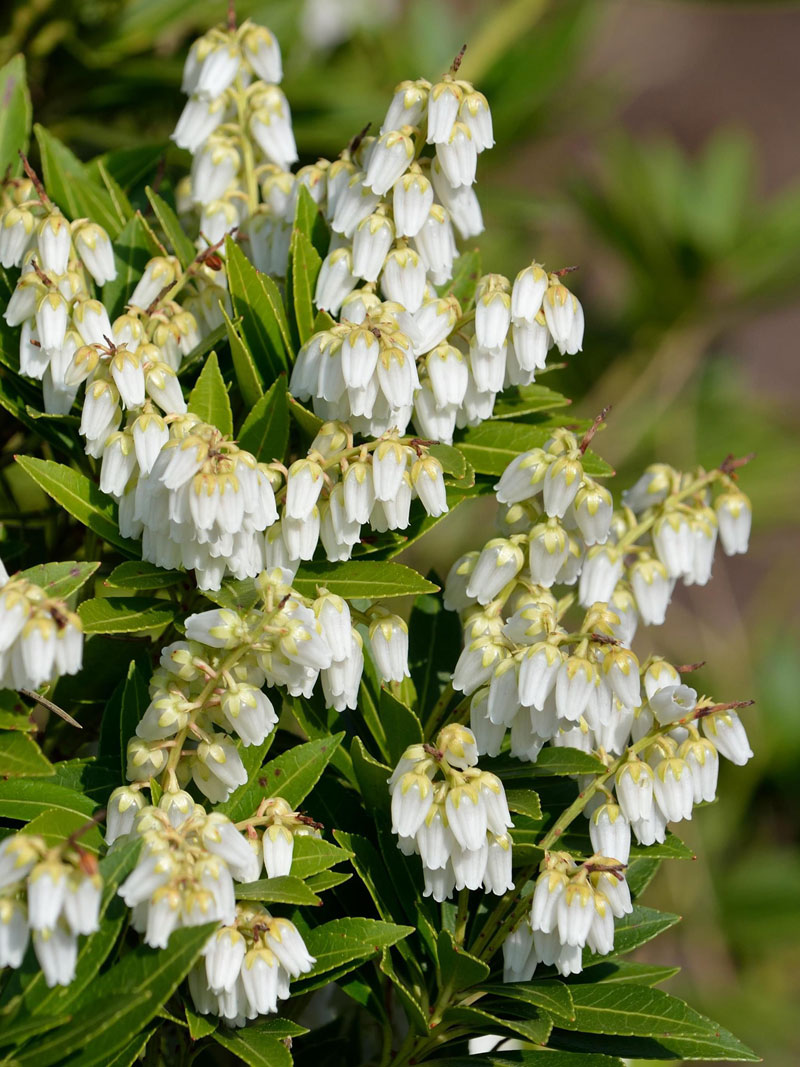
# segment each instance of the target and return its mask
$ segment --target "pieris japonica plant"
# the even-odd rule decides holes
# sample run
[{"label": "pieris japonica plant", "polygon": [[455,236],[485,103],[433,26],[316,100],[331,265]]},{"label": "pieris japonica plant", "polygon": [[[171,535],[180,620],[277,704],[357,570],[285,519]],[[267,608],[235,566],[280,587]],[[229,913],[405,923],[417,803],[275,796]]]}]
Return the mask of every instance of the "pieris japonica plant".
[{"label": "pieris japonica plant", "polygon": [[[0,600],[0,1046],[13,1064],[250,1063],[457,1064],[473,1053],[487,1063],[532,1062],[547,1048],[553,1064],[620,1064],[618,1057],[755,1059],[732,1034],[654,986],[673,971],[625,957],[678,919],[636,903],[662,860],[692,856],[672,828],[715,799],[720,758],[741,766],[752,756],[736,694],[698,691],[692,665],[667,662],[656,641],[676,584],[706,584],[719,542],[728,556],[746,551],[752,513],[732,456],[712,470],[653,465],[615,497],[610,468],[593,449],[605,417],[583,422],[563,413],[564,397],[540,382],[551,354],[582,360],[583,312],[562,271],[533,261],[485,275],[470,242],[484,225],[473,186],[482,153],[494,145],[489,101],[453,68],[404,82],[338,156],[299,167],[277,41],[267,28],[231,18],[193,43],[185,65],[174,193],[149,149],[110,153],[86,165],[41,127],[29,160],[26,107],[4,116],[0,254],[3,269],[0,398],[5,414],[3,491],[21,515],[4,528]],[[443,575],[422,574],[396,559],[452,512],[493,517]]]}]

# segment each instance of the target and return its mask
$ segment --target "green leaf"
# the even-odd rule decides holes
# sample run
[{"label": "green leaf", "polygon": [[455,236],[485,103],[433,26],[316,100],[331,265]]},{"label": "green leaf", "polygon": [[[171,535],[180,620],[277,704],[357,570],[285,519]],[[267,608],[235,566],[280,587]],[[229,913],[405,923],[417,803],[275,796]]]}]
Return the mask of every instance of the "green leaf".
[{"label": "green leaf", "polygon": [[314,332],[315,311],[313,301],[317,277],[323,260],[308,238],[300,229],[294,228],[291,236],[287,280],[287,289],[290,309],[294,326],[295,340],[297,349],[305,343]]},{"label": "green leaf", "polygon": [[351,873],[331,871],[324,871],[309,878],[306,883],[308,887],[316,893],[320,893],[335,887],[347,881],[352,877]]},{"label": "green leaf", "polygon": [[482,272],[481,253],[477,248],[461,254],[454,262],[452,279],[439,288],[440,293],[452,293],[459,301],[463,313],[469,310],[474,302],[476,287]]},{"label": "green leaf", "polygon": [[191,1040],[196,1041],[214,1032],[218,1024],[218,1019],[214,1016],[208,1016],[202,1015],[196,1012],[189,1000],[184,1000],[184,1010]]},{"label": "green leaf", "polygon": [[32,116],[32,107],[26,79],[25,61],[23,55],[17,54],[0,69],[0,99],[2,103],[0,110],[0,175],[5,175],[7,171],[11,177],[18,175],[22,168],[19,152],[27,152]]},{"label": "green leaf", "polygon": [[50,847],[60,845],[76,832],[81,831],[81,847],[88,851],[98,853],[103,847],[103,837],[96,825],[91,826],[89,830],[85,830],[88,821],[87,816],[55,808],[42,812],[29,822],[20,832],[42,836]]},{"label": "green leaf", "polygon": [[106,541],[129,555],[139,555],[138,548],[134,542],[121,536],[118,529],[116,504],[85,476],[69,467],[53,461],[18,455],[16,461],[38,486],[75,518]]},{"label": "green leaf", "polygon": [[27,733],[34,732],[37,727],[30,717],[31,711],[16,691],[9,690],[0,690],[0,729],[7,730],[19,730]]},{"label": "green leaf", "polygon": [[347,850],[323,839],[309,835],[302,835],[294,837],[291,873],[294,877],[305,879],[320,872],[325,871],[334,866],[351,858],[352,853]]},{"label": "green leaf", "polygon": [[48,596],[65,599],[82,587],[100,567],[100,562],[82,562],[66,561],[38,565],[20,572],[16,576],[40,586]]},{"label": "green leaf", "polygon": [[30,1019],[26,1018],[16,1024],[4,1025],[0,1033],[0,1047],[26,1042],[31,1038],[65,1024],[70,1018],[69,1014],[45,1019]]},{"label": "green leaf", "polygon": [[654,1038],[655,1047],[678,1058],[693,1059],[758,1061],[759,1057],[718,1024],[701,1015],[682,1001],[663,991],[646,986],[601,984],[597,985],[574,985],[571,990],[575,1009],[575,1022],[563,1027],[589,1033]]},{"label": "green leaf", "polygon": [[280,375],[266,393],[257,401],[248,414],[238,434],[239,447],[252,453],[259,461],[266,462],[283,459],[289,439],[289,411],[285,376]]},{"label": "green leaf", "polygon": [[356,736],[353,740],[351,751],[354,773],[361,793],[368,808],[374,812],[380,812],[389,808],[389,796],[387,782],[392,769],[373,758],[366,750],[360,738]]},{"label": "green leaf", "polygon": [[216,353],[212,352],[206,362],[188,399],[188,409],[204,421],[216,427],[226,436],[231,437],[233,433],[233,420],[229,396],[220,370]]},{"label": "green leaf", "polygon": [[292,1057],[284,1041],[308,1032],[305,1028],[288,1020],[280,1019],[263,1019],[257,1023],[238,1030],[219,1028],[213,1032],[213,1039],[251,1067],[291,1067]]},{"label": "green leaf", "polygon": [[[294,221],[294,228],[301,232],[311,243],[320,257],[324,257],[327,253],[330,241],[330,234],[322,213],[307,187],[300,182],[299,186]],[[315,322],[315,331],[327,328]]]},{"label": "green leaf", "polygon": [[272,382],[280,373],[288,370],[292,342],[288,322],[279,289],[272,278],[259,272],[251,265],[235,242],[228,237],[225,244],[226,265],[234,314],[241,319],[242,337],[264,382]]},{"label": "green leaf", "polygon": [[534,820],[538,821],[542,819],[542,812],[540,799],[537,793],[532,790],[522,789],[506,790],[507,801],[510,810],[519,814],[525,815]]},{"label": "green leaf", "polygon": [[167,601],[135,597],[115,597],[113,598],[96,598],[84,601],[77,609],[85,632],[103,634],[140,632],[156,628],[162,628],[175,619],[175,607]]},{"label": "green leaf", "polygon": [[301,564],[292,586],[305,596],[315,597],[317,588],[325,586],[329,591],[350,599],[364,598],[374,600],[438,591],[438,587],[407,566],[392,562],[362,561],[351,560],[344,562],[311,561]]},{"label": "green leaf", "polygon": [[[398,975],[393,963],[390,948],[384,948],[381,955],[380,970],[392,983],[400,1001],[409,1020],[419,1034],[427,1036],[430,1028],[430,1020],[427,1008],[427,998],[423,992],[424,1002],[418,999]],[[400,941],[401,946],[405,943]],[[424,984],[420,987],[424,989]]]},{"label": "green leaf", "polygon": [[175,255],[183,267],[187,268],[196,256],[196,250],[191,240],[185,232],[175,212],[153,189],[148,186],[145,191],[149,202],[165,236]]},{"label": "green leaf", "polygon": [[[126,997],[112,996],[103,1001],[99,1000],[89,1008],[75,1014],[68,1024],[30,1045],[26,1050],[16,1053],[13,1060],[15,1067],[49,1067],[53,1064],[107,1062],[107,1060],[99,1061],[84,1047],[91,1043],[96,1046],[104,1046],[107,1033],[128,1023],[131,1015],[147,1013],[150,994],[144,991],[136,993],[132,991]],[[69,1055],[79,1049],[85,1058],[77,1062]]]},{"label": "green leaf", "polygon": [[146,176],[154,171],[167,146],[163,143],[141,145],[131,148],[125,148],[113,150],[96,157],[85,165],[92,178],[99,176],[101,166],[123,190],[128,191],[134,186],[138,185]]},{"label": "green leaf", "polygon": [[680,967],[674,967],[623,960],[612,959],[603,961],[587,967],[578,975],[573,976],[572,981],[582,983],[597,983],[601,982],[614,983],[634,983],[642,985],[656,985],[680,973]]},{"label": "green leaf", "polygon": [[574,1006],[569,986],[557,980],[549,981],[508,983],[482,986],[481,991],[497,997],[505,998],[529,1004],[542,1009],[558,1019],[566,1019],[569,1023],[575,1019]]},{"label": "green leaf", "polygon": [[615,945],[614,950],[617,954],[627,952],[649,941],[680,921],[681,916],[634,904],[633,912],[616,921],[615,928]]},{"label": "green leaf", "polygon": [[491,415],[492,420],[518,418],[531,414],[558,409],[569,406],[571,402],[568,398],[544,385],[532,384],[526,386],[512,387],[504,390],[498,397]]},{"label": "green leaf", "polygon": [[34,740],[26,733],[19,731],[2,731],[0,735],[0,777],[36,777],[49,776],[54,773],[53,767]]},{"label": "green leaf", "polygon": [[30,779],[22,778],[0,781],[0,817],[26,822],[30,821],[40,814],[52,810],[61,810],[79,815],[84,821],[95,811],[96,803],[75,790],[40,779]]},{"label": "green leaf", "polygon": [[84,164],[63,144],[52,134],[37,123],[34,129],[40,152],[45,186],[50,197],[71,219],[87,218],[105,228],[114,241],[128,219],[120,213],[105,185],[91,179]]},{"label": "green leaf", "polygon": [[187,579],[183,572],[165,570],[149,562],[136,560],[131,560],[118,565],[104,581],[104,585],[116,588],[132,589],[140,591],[167,588]]},{"label": "green leaf", "polygon": [[321,904],[320,898],[299,878],[290,875],[263,879],[248,883],[237,884],[235,888],[237,899],[260,901],[266,903],[276,902],[301,906],[311,906]]},{"label": "green leaf", "polygon": [[481,982],[488,976],[490,969],[486,963],[456,945],[449,930],[443,928],[439,933],[437,944],[437,953],[441,974],[441,984],[457,992],[471,987]]},{"label": "green leaf", "polygon": [[262,797],[282,796],[295,810],[318,781],[345,734],[340,733],[331,737],[316,740],[295,746],[269,762],[240,790],[241,795],[233,797],[215,808],[236,822],[253,813]]},{"label": "green leaf", "polygon": [[147,680],[135,661],[131,661],[125,678],[115,689],[104,711],[100,726],[99,749],[100,755],[116,761],[120,771],[120,780],[124,780],[126,776],[127,759],[126,755],[128,742],[135,732],[136,727],[149,703],[149,697]]},{"label": "green leaf", "polygon": [[501,1004],[499,1008],[494,1004],[486,1005],[482,1002],[479,1007],[467,1006],[455,1006],[446,1010],[443,1017],[443,1023],[467,1026],[474,1032],[482,1033],[495,1032],[505,1035],[511,1035],[541,1045],[547,1041],[553,1026],[552,1020],[537,1008],[529,1005],[518,1005],[518,1013],[522,1018],[500,1018],[495,1012],[509,1006]]},{"label": "green leaf", "polygon": [[302,978],[302,985],[319,975],[346,964],[352,964],[351,970],[361,961],[381,952],[383,948],[397,943],[414,932],[414,928],[366,918],[341,918],[311,929],[304,937],[309,953],[317,960],[310,973]]},{"label": "green leaf", "polygon": [[[457,614],[444,608],[441,597],[424,593],[415,600],[409,620],[409,668],[417,695],[417,705],[423,720],[428,716],[450,678],[461,650],[462,634]],[[436,655],[431,655],[431,649],[436,649]],[[429,574],[428,579],[436,576]]]},{"label": "green leaf", "polygon": [[114,257],[118,275],[103,287],[103,301],[107,308],[112,321],[122,313],[129,298],[142,275],[149,259],[159,254],[160,250],[153,240],[150,231],[138,211],[124,226],[114,241]]},{"label": "green leaf", "polygon": [[289,409],[290,415],[294,420],[305,436],[310,440],[314,438],[323,424],[323,420],[313,412],[304,407],[300,402],[290,395],[288,398]]},{"label": "green leaf", "polygon": [[[456,443],[477,473],[500,476],[508,465],[517,455],[530,449],[543,446],[552,434],[552,427],[543,427],[508,421],[487,421],[478,426],[466,429]],[[615,472],[605,461],[588,449],[581,458],[584,470],[593,477],[611,476]]]},{"label": "green leaf", "polygon": [[225,329],[231,353],[235,377],[245,405],[250,408],[257,404],[264,391],[264,380],[249,348],[243,340],[238,326],[233,323],[223,306],[222,313],[225,324]]},{"label": "green leaf", "polygon": [[550,746],[541,750],[536,760],[531,763],[524,763],[505,754],[486,760],[486,768],[503,777],[504,781],[576,774],[593,774],[604,773],[607,769],[603,763],[594,756],[577,749],[565,747]]},{"label": "green leaf", "polygon": [[388,742],[389,755],[392,762],[396,763],[408,746],[424,742],[422,726],[415,712],[400,701],[386,688],[382,686],[379,699],[379,714]]}]

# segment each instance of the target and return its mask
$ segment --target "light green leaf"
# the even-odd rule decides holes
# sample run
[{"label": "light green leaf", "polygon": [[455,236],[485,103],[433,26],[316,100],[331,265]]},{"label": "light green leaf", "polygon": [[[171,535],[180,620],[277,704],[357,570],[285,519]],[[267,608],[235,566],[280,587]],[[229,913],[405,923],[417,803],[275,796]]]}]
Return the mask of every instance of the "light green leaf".
[{"label": "light green leaf", "polygon": [[216,353],[212,352],[206,362],[188,399],[188,409],[206,422],[214,426],[228,437],[233,436],[233,420],[229,396],[220,370]]},{"label": "light green leaf", "polygon": [[26,822],[30,821],[43,812],[53,809],[59,809],[81,816],[84,821],[92,814],[96,806],[95,802],[75,790],[40,779],[19,778],[0,781],[0,817]]},{"label": "light green leaf", "polygon": [[360,961],[371,958],[385,947],[395,944],[414,932],[414,928],[366,918],[341,918],[311,929],[304,937],[309,953],[317,959],[312,971],[301,980],[303,985],[318,976],[346,964],[357,966]]},{"label": "light green leaf", "polygon": [[594,985],[575,985],[571,989],[575,1011],[574,1023],[559,1022],[562,1027],[590,1033],[653,1038],[668,1056],[691,1059],[758,1061],[759,1057],[718,1024],[701,1015],[682,1001],[662,991],[647,986],[598,984]]},{"label": "light green leaf", "polygon": [[242,338],[239,328],[231,320],[223,306],[222,313],[224,318],[226,334],[230,348],[235,376],[245,405],[252,408],[262,396],[264,391],[264,380],[249,348]]},{"label": "light green leaf", "polygon": [[185,232],[175,212],[149,185],[145,190],[148,200],[170,246],[183,267],[186,268],[195,258],[196,250],[191,240]]},{"label": "light green leaf", "polygon": [[293,347],[287,318],[280,292],[273,279],[255,269],[235,242],[228,237],[225,246],[226,266],[234,312],[241,321],[242,336],[265,383],[270,383],[282,372],[288,370],[290,353]]},{"label": "light green leaf", "polygon": [[284,1040],[307,1033],[306,1029],[288,1020],[280,1019],[263,1019],[257,1023],[238,1030],[218,1028],[213,1034],[214,1040],[251,1067],[291,1067],[292,1057]]},{"label": "light green leaf", "polygon": [[351,873],[331,871],[323,871],[307,880],[306,884],[312,891],[318,894],[335,887],[347,881],[352,877]]},{"label": "light green leaf", "polygon": [[323,420],[314,413],[305,407],[293,397],[288,396],[289,410],[291,416],[306,437],[310,440],[314,438],[323,424]]},{"label": "light green leaf", "polygon": [[19,731],[5,731],[0,734],[0,777],[36,777],[49,776],[54,773],[53,766],[43,753],[36,742],[26,733]]},{"label": "light green leaf", "polygon": [[317,278],[322,262],[321,258],[308,237],[300,230],[295,228],[292,233],[290,244],[289,263],[287,278],[287,292],[289,296],[289,304],[295,330],[296,349],[302,346],[314,332],[315,311],[313,301]]},{"label": "light green leaf", "polygon": [[347,850],[323,839],[308,835],[294,836],[294,842],[291,871],[293,876],[301,879],[305,879],[320,872],[325,871],[334,866],[351,858],[352,853]]},{"label": "light green leaf", "polygon": [[116,588],[121,588],[141,591],[167,588],[187,579],[184,572],[165,570],[149,562],[136,560],[131,560],[118,565],[104,581],[104,585]]},{"label": "light green leaf", "polygon": [[492,420],[512,419],[540,412],[554,410],[568,406],[572,403],[568,398],[544,385],[534,383],[526,386],[512,387],[504,390],[498,397],[491,415]]},{"label": "light green leaf", "polygon": [[8,170],[9,176],[14,177],[20,173],[22,168],[19,152],[27,152],[32,116],[32,107],[26,79],[25,61],[23,55],[17,54],[0,69],[0,99],[2,103],[0,110],[0,174],[5,174]]},{"label": "light green leaf", "polygon": [[289,411],[285,376],[280,375],[266,393],[257,401],[248,414],[238,434],[239,447],[252,453],[259,461],[266,462],[283,459],[289,439]]},{"label": "light green leaf", "polygon": [[541,820],[542,812],[540,799],[536,791],[524,789],[506,790],[507,802],[511,811],[520,814],[525,815],[534,820]]},{"label": "light green leaf", "polygon": [[27,733],[36,731],[36,724],[30,719],[30,710],[16,691],[0,689],[0,730],[17,730]]},{"label": "light green leaf", "polygon": [[19,832],[41,835],[50,847],[61,844],[77,831],[81,831],[80,844],[87,851],[99,853],[103,846],[103,837],[96,825],[92,826],[88,831],[84,829],[89,821],[85,815],[65,811],[59,808],[55,808],[40,813]]},{"label": "light green leaf", "polygon": [[116,597],[112,598],[96,598],[84,601],[78,609],[85,633],[98,633],[103,634],[140,632],[156,628],[161,628],[170,623],[175,618],[175,608],[170,602],[134,597]]},{"label": "light green leaf", "polygon": [[295,809],[302,802],[317,782],[343,737],[343,732],[328,738],[319,739],[295,746],[266,764],[236,795],[215,808],[236,822],[252,814],[261,799],[266,797],[281,796]]},{"label": "light green leaf", "polygon": [[41,587],[49,597],[65,599],[82,587],[100,567],[100,562],[75,562],[66,561],[38,565],[19,572],[18,576]]},{"label": "light green leaf", "polygon": [[41,489],[65,509],[71,515],[105,540],[129,555],[139,555],[138,548],[134,542],[122,537],[118,529],[116,504],[85,476],[69,467],[53,461],[18,455],[16,461]]},{"label": "light green leaf", "polygon": [[[552,434],[552,427],[543,427],[508,421],[487,421],[478,426],[466,429],[456,443],[477,473],[500,476],[511,461],[521,453],[534,448],[543,446]],[[614,470],[598,456],[588,449],[582,458],[583,469],[594,478],[612,475]]]},{"label": "light green leaf", "polygon": [[437,591],[438,587],[407,566],[393,562],[363,561],[350,560],[342,563],[330,563],[326,561],[311,561],[302,564],[293,581],[293,587],[306,596],[315,597],[317,587],[326,587],[329,591],[350,599],[364,598],[375,600]]},{"label": "light green leaf", "polygon": [[299,906],[311,906],[321,904],[320,898],[299,878],[294,876],[280,876],[247,883],[237,884],[235,888],[237,899],[291,904]]},{"label": "light green leaf", "polygon": [[[147,991],[131,992],[124,997],[114,996],[97,1002],[74,1015],[69,1023],[30,1045],[23,1051],[16,1054],[13,1061],[15,1067],[49,1067],[54,1064],[81,1063],[82,1067],[99,1062],[108,1063],[107,1059],[98,1061],[85,1046],[92,1042],[95,1046],[104,1045],[107,1033],[127,1024],[132,1015],[148,1013],[150,997]],[[87,1057],[76,1062],[71,1054],[78,1050]]]}]

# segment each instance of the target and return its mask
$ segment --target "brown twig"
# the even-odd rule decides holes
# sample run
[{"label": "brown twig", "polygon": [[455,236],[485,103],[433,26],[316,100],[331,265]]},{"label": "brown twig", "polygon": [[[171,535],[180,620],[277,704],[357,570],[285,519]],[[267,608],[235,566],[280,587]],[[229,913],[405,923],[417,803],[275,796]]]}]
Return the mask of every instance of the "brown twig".
[{"label": "brown twig", "polygon": [[464,57],[468,45],[465,43],[460,50],[454,59],[450,69],[451,74],[456,74],[460,67]]},{"label": "brown twig", "polygon": [[33,700],[48,710],[56,714],[69,724],[79,729],[83,728],[81,724],[57,705],[45,697],[39,694],[34,691],[22,688],[18,691],[23,695]]},{"label": "brown twig", "polygon": [[372,124],[371,122],[367,122],[365,126],[351,140],[348,146],[348,153],[352,156],[358,149],[364,138],[367,134]]},{"label": "brown twig", "polygon": [[611,405],[607,405],[595,418],[592,424],[585,434],[579,446],[579,450],[583,455],[593,438],[606,418],[611,409]]},{"label": "brown twig", "polygon": [[19,155],[23,165],[26,174],[33,184],[42,203],[48,205],[52,204],[45,190],[41,180],[31,166],[25,154],[19,149]]},{"label": "brown twig", "polygon": [[747,464],[755,458],[756,452],[751,452],[740,458],[735,458],[732,453],[728,455],[719,466],[719,470],[724,473],[730,475],[737,469]]}]

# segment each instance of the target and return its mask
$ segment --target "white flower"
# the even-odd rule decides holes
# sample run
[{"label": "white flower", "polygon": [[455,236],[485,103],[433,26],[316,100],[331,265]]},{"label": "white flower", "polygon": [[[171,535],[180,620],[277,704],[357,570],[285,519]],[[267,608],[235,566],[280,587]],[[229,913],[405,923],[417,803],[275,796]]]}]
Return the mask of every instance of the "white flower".
[{"label": "white flower", "polygon": [[719,767],[719,759],[716,747],[708,738],[690,737],[683,743],[678,751],[679,757],[685,761],[691,773],[693,785],[693,798],[695,805],[704,802],[711,802],[715,800]]},{"label": "white flower", "polygon": [[353,272],[352,254],[349,248],[342,247],[329,252],[322,264],[317,278],[314,302],[319,309],[328,311],[333,315],[337,314],[345,297],[355,287],[357,280]]},{"label": "white flower", "polygon": [[29,210],[15,206],[4,212],[0,218],[0,263],[6,269],[19,266],[29,245],[35,222],[35,217]]},{"label": "white flower", "polygon": [[103,286],[117,277],[117,271],[112,244],[106,230],[94,223],[86,223],[76,228],[73,234],[73,239],[77,251],[84,264],[98,286]]},{"label": "white flower", "polygon": [[659,560],[647,558],[637,560],[630,569],[630,579],[638,611],[644,623],[650,625],[663,625],[671,598],[675,581],[668,576],[666,566]]},{"label": "white flower", "polygon": [[581,947],[586,943],[596,912],[594,891],[589,883],[572,879],[566,886],[559,898],[556,915],[558,934],[562,944]]},{"label": "white flower", "polygon": [[76,870],[68,876],[63,903],[63,911],[68,924],[74,934],[90,934],[99,929],[99,913],[102,890],[102,881],[98,874],[88,874],[81,870]]},{"label": "white flower", "polygon": [[623,556],[613,545],[594,545],[589,549],[583,562],[579,583],[579,602],[584,607],[590,607],[596,603],[609,603],[615,588],[622,575],[624,564]]},{"label": "white flower", "polygon": [[533,324],[542,306],[542,302],[549,285],[548,275],[540,264],[534,262],[517,274],[513,284],[511,296],[511,320],[516,324],[522,323]]},{"label": "white flower", "polygon": [[224,927],[212,935],[204,952],[205,962],[205,970],[209,988],[215,993],[232,990],[238,978],[246,952],[246,940],[235,928]]},{"label": "white flower", "polygon": [[694,542],[691,523],[686,515],[676,510],[671,510],[658,518],[653,527],[653,541],[658,557],[664,565],[670,578],[676,579],[691,573],[694,560]]},{"label": "white flower", "polygon": [[414,158],[414,147],[412,139],[401,131],[394,129],[381,134],[373,146],[364,178],[364,186],[379,196],[383,196],[405,172]]},{"label": "white flower", "polygon": [[529,982],[532,978],[538,962],[538,958],[533,941],[533,934],[530,926],[526,920],[507,936],[503,944],[503,982]]},{"label": "white flower", "polygon": [[539,523],[532,530],[529,537],[529,567],[533,581],[549,589],[555,582],[559,572],[567,559],[569,551],[569,540],[566,533],[556,518],[551,518],[545,523]]},{"label": "white flower", "polygon": [[463,94],[459,86],[451,81],[442,81],[431,87],[428,104],[427,143],[437,145],[446,142],[449,138],[457,118]]},{"label": "white flower", "polygon": [[380,195],[368,188],[364,181],[365,175],[361,172],[357,172],[350,177],[346,186],[339,195],[331,222],[331,227],[335,233],[341,234],[347,238],[351,238],[357,225],[365,218],[374,211],[380,200]]},{"label": "white flower", "polygon": [[242,51],[245,59],[253,69],[258,78],[268,83],[279,83],[282,78],[282,63],[280,47],[278,42],[274,35],[265,27],[250,25],[242,35],[241,40]]},{"label": "white flower", "polygon": [[476,143],[468,126],[464,122],[456,121],[452,126],[448,138],[436,143],[436,156],[446,179],[453,188],[472,185],[475,179],[478,151]]},{"label": "white flower", "polygon": [[77,959],[77,937],[68,931],[64,925],[60,923],[51,928],[38,930],[34,930],[33,943],[35,954],[45,976],[46,985],[50,988],[56,985],[69,985],[74,978]]},{"label": "white flower", "polygon": [[628,863],[631,841],[631,830],[629,821],[618,806],[610,801],[597,807],[589,818],[589,830],[592,847],[597,854],[615,859],[624,865]]},{"label": "white flower", "polygon": [[540,448],[518,455],[505,469],[500,479],[494,487],[499,502],[509,504],[517,503],[532,498],[542,491],[544,480],[548,466],[547,456]]},{"label": "white flower", "polygon": [[480,604],[487,604],[521,571],[524,561],[524,555],[519,546],[508,540],[498,538],[489,541],[482,550],[475,565],[466,588],[467,596],[478,600]]},{"label": "white flower", "polygon": [[[453,261],[456,254],[456,247],[449,215],[446,209],[438,204],[433,204],[423,225],[412,240],[435,285],[442,284],[451,278]],[[444,338],[439,337],[435,344]]]},{"label": "white flower", "polygon": [[719,525],[719,534],[724,552],[729,556],[746,552],[748,547],[752,518],[751,504],[747,496],[739,491],[720,494],[715,501],[716,514]]},{"label": "white flower", "polygon": [[705,735],[722,755],[736,765],[742,766],[746,764],[753,755],[744,726],[735,711],[728,711],[704,717],[702,721],[702,728]]},{"label": "white flower", "polygon": [[649,819],[653,805],[653,772],[649,765],[640,760],[629,760],[618,771],[616,777],[616,791],[620,807],[628,820],[633,823]]},{"label": "white flower", "polygon": [[274,918],[269,922],[266,937],[267,944],[289,975],[296,977],[311,970],[316,960],[309,954],[302,937],[292,922],[283,918]]},{"label": "white flower", "polygon": [[8,966],[14,968],[19,967],[24,957],[29,941],[29,928],[25,909],[20,901],[7,897],[0,897],[0,968]]},{"label": "white flower", "polygon": [[697,692],[692,688],[682,684],[677,685],[665,685],[653,693],[649,700],[650,706],[660,724],[665,725],[687,716],[695,709],[697,702]]},{"label": "white flower", "polygon": [[689,767],[681,758],[668,758],[660,761],[654,768],[654,796],[657,804],[668,822],[675,822],[692,818],[694,788],[693,777]]},{"label": "white flower", "polygon": [[383,268],[384,262],[394,239],[394,227],[390,219],[383,215],[375,213],[368,216],[357,225],[353,241],[353,274],[369,282],[376,282]]},{"label": "white flower", "polygon": [[57,275],[65,274],[67,268],[72,245],[69,221],[59,212],[53,211],[40,224],[37,236],[39,259],[39,266],[45,273],[50,272]]},{"label": "white flower", "polygon": [[210,734],[210,740],[201,742],[197,749],[197,759],[192,768],[195,782],[200,790],[214,802],[218,793],[224,792],[226,798],[233,790],[247,782],[247,774],[238,751],[229,739],[224,734]]},{"label": "white flower", "polygon": [[370,646],[379,674],[384,680],[400,682],[409,675],[408,664],[408,630],[404,621],[396,615],[385,615],[374,620],[369,627]]},{"label": "white flower", "polygon": [[393,130],[397,130],[404,126],[416,126],[425,112],[427,104],[427,83],[422,82],[404,81],[397,86],[380,130],[381,134]]},{"label": "white flower", "polygon": [[213,99],[223,93],[232,83],[240,67],[240,54],[237,46],[232,43],[228,45],[219,45],[214,47],[207,53],[199,67],[193,89],[198,94],[203,94]]},{"label": "white flower", "polygon": [[583,313],[580,303],[563,285],[557,284],[549,287],[542,302],[546,323],[555,343],[562,355],[574,355],[582,349],[584,321]]}]

